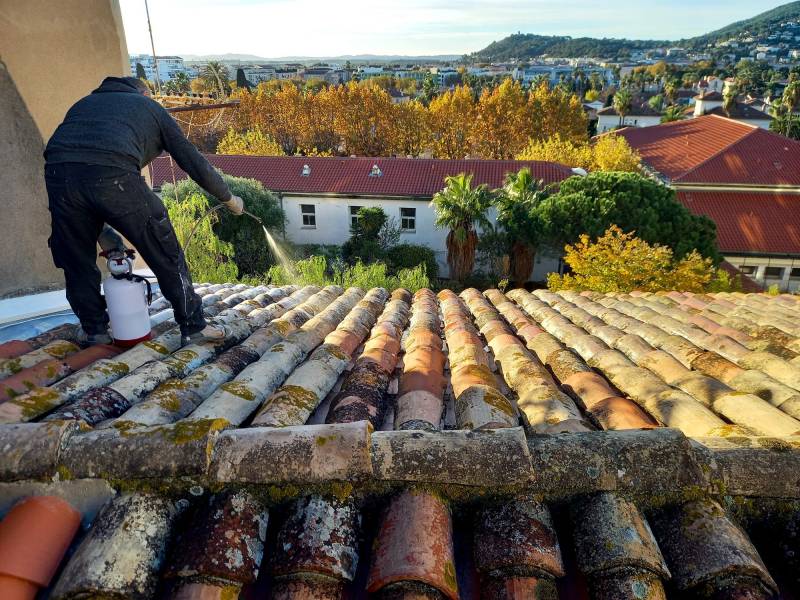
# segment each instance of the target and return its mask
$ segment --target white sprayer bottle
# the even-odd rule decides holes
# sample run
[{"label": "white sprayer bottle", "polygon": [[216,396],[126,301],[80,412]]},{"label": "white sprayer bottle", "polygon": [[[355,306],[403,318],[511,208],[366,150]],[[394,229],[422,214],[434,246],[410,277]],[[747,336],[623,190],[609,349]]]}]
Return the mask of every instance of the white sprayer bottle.
[{"label": "white sprayer bottle", "polygon": [[151,338],[151,329],[148,308],[151,297],[150,283],[143,277],[133,274],[134,251],[129,249],[123,253],[119,251],[100,254],[107,257],[110,276],[104,280],[103,287],[114,343],[119,346],[128,347]]}]

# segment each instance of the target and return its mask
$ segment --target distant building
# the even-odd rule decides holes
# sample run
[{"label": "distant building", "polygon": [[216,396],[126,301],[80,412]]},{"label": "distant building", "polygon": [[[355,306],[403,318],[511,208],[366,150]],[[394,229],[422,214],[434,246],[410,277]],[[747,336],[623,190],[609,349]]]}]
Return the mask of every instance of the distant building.
[{"label": "distant building", "polygon": [[694,97],[694,107],[688,110],[687,114],[696,117],[712,114],[729,118],[769,130],[770,124],[773,119],[770,115],[762,111],[757,108],[739,100],[735,102],[727,113],[723,107],[724,101],[724,96],[720,93],[715,92],[708,94],[702,94]]},{"label": "distant building", "polygon": [[645,102],[641,102],[631,107],[630,112],[626,114],[621,125],[619,114],[613,106],[602,108],[597,111],[598,123],[597,133],[603,133],[612,130],[621,126],[626,127],[647,127],[660,124],[661,113],[655,110]]},{"label": "distant building", "polygon": [[398,104],[409,102],[412,98],[401,91],[393,87],[388,90],[390,96],[393,104]]},{"label": "distant building", "polygon": [[174,79],[178,73],[189,73],[189,69],[184,64],[183,59],[179,56],[157,56],[158,70],[158,76],[156,79],[154,61],[151,54],[130,55],[130,64],[131,72],[135,77],[137,70],[137,64],[141,64],[144,69],[147,79],[153,81],[158,80],[164,82]]},{"label": "distant building", "polygon": [[285,68],[279,68],[275,70],[275,78],[278,79],[286,80],[299,78],[298,70],[295,68],[287,67]]},{"label": "distant building", "polygon": [[245,67],[243,70],[245,77],[250,83],[257,85],[262,82],[269,81],[276,78],[276,69],[272,67],[252,66],[254,67]]}]

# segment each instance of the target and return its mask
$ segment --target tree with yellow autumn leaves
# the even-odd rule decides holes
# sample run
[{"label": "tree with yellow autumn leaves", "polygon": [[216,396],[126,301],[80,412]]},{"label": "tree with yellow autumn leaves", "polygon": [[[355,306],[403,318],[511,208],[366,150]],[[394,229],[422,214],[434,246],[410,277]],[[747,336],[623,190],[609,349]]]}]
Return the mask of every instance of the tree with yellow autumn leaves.
[{"label": "tree with yellow autumn leaves", "polygon": [[532,139],[522,152],[516,155],[517,160],[534,160],[561,163],[570,167],[578,167],[590,171],[609,171],[638,172],[641,168],[641,158],[635,150],[631,148],[625,139],[619,136],[612,134],[601,136],[592,143],[585,141],[577,142],[562,138],[560,134],[556,134],[551,137],[541,140]]},{"label": "tree with yellow autumn leaves", "polygon": [[587,234],[582,234],[576,243],[565,247],[564,261],[571,269],[570,273],[562,275],[552,273],[548,275],[547,286],[552,291],[565,290],[626,293],[635,290],[650,292],[673,290],[699,293],[719,288],[734,289],[737,283],[730,281],[725,271],[715,269],[712,259],[702,257],[696,249],[681,258],[676,258],[670,246],[649,243],[635,236],[634,232],[624,232],[615,225],[611,225],[605,233],[593,242]]},{"label": "tree with yellow autumn leaves", "polygon": [[550,88],[545,82],[527,91],[518,81],[508,78],[492,89],[484,89],[478,98],[469,86],[457,86],[434,97],[427,107],[416,101],[394,103],[381,81],[351,82],[345,85],[308,88],[292,81],[272,81],[260,84],[255,90],[237,89],[235,94],[240,103],[232,125],[239,133],[257,129],[280,146],[285,154],[309,154],[314,153],[371,156],[399,155],[416,157],[427,153],[436,158],[454,159],[475,158],[510,159],[523,152],[530,141],[540,141],[557,135],[576,144],[587,140],[586,120],[580,100],[559,88]]}]

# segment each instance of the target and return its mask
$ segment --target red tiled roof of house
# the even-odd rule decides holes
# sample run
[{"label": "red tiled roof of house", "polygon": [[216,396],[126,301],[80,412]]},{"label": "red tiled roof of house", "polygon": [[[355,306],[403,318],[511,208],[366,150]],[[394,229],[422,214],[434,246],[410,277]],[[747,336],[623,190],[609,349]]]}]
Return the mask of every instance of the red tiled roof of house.
[{"label": "red tiled roof of house", "polygon": [[716,183],[762,185],[800,185],[800,143],[757,127],[715,115],[707,115],[699,117],[650,127],[625,129],[619,132],[633,148],[637,150],[646,164],[673,181],[683,183]]},{"label": "red tiled roof of house", "polygon": [[[287,193],[323,193],[429,197],[442,189],[445,177],[465,172],[474,174],[473,185],[485,184],[492,188],[501,186],[506,174],[528,166],[535,178],[551,183],[562,181],[573,174],[570,168],[556,163],[535,161],[493,160],[457,160],[351,157],[290,157],[219,155],[206,155],[211,164],[230,175],[255,178],[270,190]],[[158,187],[174,178],[170,158],[163,155],[151,163],[152,186]],[[185,178],[186,174],[175,164],[175,179]],[[378,165],[381,176],[369,176],[374,165]],[[304,165],[310,166],[310,173],[307,177],[302,174]]]},{"label": "red tiled roof of house", "polygon": [[800,254],[800,195],[774,193],[678,191],[678,198],[693,214],[709,216],[717,225],[717,237],[720,250],[724,253],[734,253],[739,252],[773,254]]},{"label": "red tiled roof of house", "polygon": [[748,135],[679,177],[672,179],[677,183],[738,184],[773,186],[800,186],[800,143],[757,127]]}]

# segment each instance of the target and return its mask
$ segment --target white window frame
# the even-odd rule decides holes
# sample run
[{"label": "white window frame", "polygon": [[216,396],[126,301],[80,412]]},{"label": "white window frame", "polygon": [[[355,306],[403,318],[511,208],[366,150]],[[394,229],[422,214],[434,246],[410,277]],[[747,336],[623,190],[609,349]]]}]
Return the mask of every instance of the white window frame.
[{"label": "white window frame", "polygon": [[[417,219],[416,207],[399,207],[400,222],[401,232],[406,233],[416,233],[416,217]],[[406,219],[413,220],[413,227],[406,227],[405,224]],[[404,216],[403,211],[408,210],[413,211],[413,216]]]},{"label": "white window frame", "polygon": [[[316,205],[312,204],[300,204],[301,224],[301,229],[316,229]],[[310,207],[310,213],[306,209]]]},{"label": "white window frame", "polygon": [[[351,205],[348,207],[350,223],[350,226],[355,226],[360,218],[358,211],[365,206],[357,205]],[[356,209],[354,213],[354,209]]]}]

